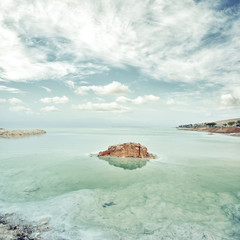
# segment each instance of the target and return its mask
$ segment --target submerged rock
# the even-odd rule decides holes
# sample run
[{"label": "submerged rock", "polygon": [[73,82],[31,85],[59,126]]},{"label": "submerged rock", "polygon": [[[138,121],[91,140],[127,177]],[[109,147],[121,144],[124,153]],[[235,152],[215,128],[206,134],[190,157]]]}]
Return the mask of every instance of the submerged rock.
[{"label": "submerged rock", "polygon": [[156,156],[152,154],[148,153],[147,148],[139,143],[135,143],[131,142],[130,143],[116,144],[118,145],[109,146],[107,150],[105,151],[99,152],[98,155],[100,157],[112,157],[131,158],[148,158],[146,159],[152,158],[156,158]]},{"label": "submerged rock", "polygon": [[108,202],[110,203],[105,203],[101,206],[104,208],[115,205],[117,205],[113,202]]}]

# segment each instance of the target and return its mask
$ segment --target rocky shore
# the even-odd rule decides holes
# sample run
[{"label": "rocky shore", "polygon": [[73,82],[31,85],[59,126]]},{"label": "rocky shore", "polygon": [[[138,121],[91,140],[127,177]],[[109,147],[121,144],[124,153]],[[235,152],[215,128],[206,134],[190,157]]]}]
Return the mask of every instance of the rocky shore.
[{"label": "rocky shore", "polygon": [[209,135],[214,133],[218,133],[227,134],[233,136],[240,136],[240,118],[234,118],[236,119],[220,120],[222,121],[208,122],[204,123],[190,124],[181,125],[176,128],[179,130],[196,131],[205,132],[209,132]]},{"label": "rocky shore", "polygon": [[14,214],[7,214],[1,215],[0,213],[0,240],[42,240],[41,236],[43,232],[46,232],[51,230],[52,228],[49,226],[47,221],[43,221],[40,223],[36,223],[32,222],[30,223],[26,222],[19,218]]},{"label": "rocky shore", "polygon": [[209,127],[205,128],[207,127],[204,127],[200,128],[183,128],[179,130],[195,131],[206,132],[213,133],[217,133],[228,134],[232,136],[240,136],[240,128],[238,127]]},{"label": "rocky shore", "polygon": [[5,138],[18,138],[31,136],[44,134],[47,132],[44,130],[39,129],[27,130],[9,130],[1,129],[0,132],[0,137]]}]

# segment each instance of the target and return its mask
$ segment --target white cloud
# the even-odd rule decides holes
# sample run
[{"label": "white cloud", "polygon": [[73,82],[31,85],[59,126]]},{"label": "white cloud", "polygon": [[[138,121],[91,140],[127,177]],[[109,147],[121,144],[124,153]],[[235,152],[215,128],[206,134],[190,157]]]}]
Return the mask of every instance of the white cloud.
[{"label": "white cloud", "polygon": [[52,90],[50,88],[43,86],[40,87],[44,89],[48,92],[51,92]]},{"label": "white cloud", "polygon": [[233,90],[233,94],[235,97],[240,99],[240,86],[238,87],[233,87],[232,92]]},{"label": "white cloud", "polygon": [[98,111],[103,112],[107,111],[112,112],[127,112],[131,110],[127,107],[122,106],[116,103],[117,102],[105,103],[95,103],[89,102],[85,104],[73,105],[73,109],[89,111]]},{"label": "white cloud", "polygon": [[[13,1],[9,1],[10,4],[4,4],[0,3],[0,15],[2,16],[0,19],[0,47],[1,51],[0,56],[0,65],[2,69],[0,72],[0,77],[5,81],[18,81],[22,82],[53,78],[61,78],[69,74],[78,74],[79,78],[86,75],[90,75],[108,70],[107,67],[95,64],[89,65],[88,63],[84,64],[76,64],[71,61],[48,61],[48,55],[50,50],[48,46],[52,45],[48,43],[55,40],[53,39],[58,39],[57,29],[57,25],[53,26],[51,22],[55,16],[50,20],[44,13],[39,15],[43,6],[31,5],[26,1],[21,2],[20,4]],[[60,45],[58,42],[52,44],[57,45],[55,50],[59,50],[56,54],[62,55],[67,54],[73,54],[70,50],[66,48],[65,44]],[[38,45],[38,47],[33,47],[38,39],[38,37],[47,36],[44,38],[49,40],[42,45]],[[10,19],[14,27],[9,27],[5,22]],[[40,32],[34,32],[38,29],[37,25],[41,28]],[[41,23],[32,19],[41,19]],[[22,10],[17,11],[18,7]],[[50,29],[46,32],[46,28]],[[25,36],[25,39],[20,38]],[[25,31],[29,32],[27,35]]]},{"label": "white cloud", "polygon": [[6,102],[6,99],[0,99],[0,103],[2,103]]},{"label": "white cloud", "polygon": [[[19,29],[8,28],[4,22],[7,19],[12,17],[10,16],[0,19],[0,46],[1,50],[0,59],[0,66],[4,69],[0,73],[0,78],[10,81],[19,81],[24,82],[30,80],[38,80],[48,78],[53,78],[62,77],[70,73],[76,72],[76,68],[71,64],[64,62],[49,62],[45,60],[45,53],[36,49],[27,49],[25,45],[21,40],[19,36],[22,26],[17,23],[16,27]],[[16,13],[20,19],[21,17],[24,22],[26,19],[26,12],[22,11]],[[0,15],[5,16],[6,14],[3,9],[0,14]],[[5,10],[11,13],[11,8]],[[26,9],[28,8],[26,5]]]},{"label": "white cloud", "polygon": [[88,84],[88,82],[86,81],[80,81],[80,84]]},{"label": "white cloud", "polygon": [[65,96],[61,97],[55,96],[57,97],[47,98],[49,97],[40,99],[41,102],[48,104],[50,103],[59,104],[65,103],[69,101],[68,97]]},{"label": "white cloud", "polygon": [[7,82],[7,81],[0,78],[0,82]]},{"label": "white cloud", "polygon": [[171,98],[167,100],[166,104],[168,105],[172,105],[176,103],[174,99]]},{"label": "white cloud", "polygon": [[83,95],[87,94],[87,92],[92,91],[97,94],[105,95],[112,94],[117,94],[130,92],[129,87],[125,85],[120,83],[121,82],[114,81],[113,82],[107,85],[103,86],[94,86],[96,85],[88,86],[81,86],[76,88],[75,92],[78,94]]},{"label": "white cloud", "polygon": [[19,104],[23,103],[21,102],[23,101],[17,98],[11,98],[7,100],[9,101],[8,102],[13,105]]},{"label": "white cloud", "polygon": [[221,104],[224,106],[231,106],[229,107],[236,106],[240,106],[240,98],[238,98],[234,96],[231,94],[225,94],[221,95]]},{"label": "white cloud", "polygon": [[118,102],[127,103],[140,104],[144,104],[150,102],[158,101],[160,98],[156,96],[152,95],[143,95],[145,96],[140,96],[134,99],[132,99],[122,96],[117,98],[116,101]]},{"label": "white cloud", "polygon": [[98,97],[95,99],[100,102],[105,102],[105,99]]},{"label": "white cloud", "polygon": [[[0,75],[2,79],[17,81],[24,81],[38,79],[62,77],[71,74],[82,76],[109,71],[105,65],[123,68],[127,66],[131,66],[154,78],[169,81],[192,82],[204,80],[223,84],[237,83],[240,69],[238,49],[239,49],[239,18],[230,16],[224,11],[215,11],[211,4],[217,4],[212,1],[175,0],[169,1],[130,0],[126,2],[117,0],[113,1],[77,1],[73,0],[63,1],[54,0],[29,3],[27,0],[17,1],[10,0],[0,2],[0,29],[1,33],[0,46],[1,50],[0,63],[3,70]],[[85,64],[79,65],[79,61],[85,63],[90,61],[99,62],[103,64]],[[54,55],[54,61],[48,61],[48,56]],[[70,56],[71,60],[63,59],[63,56]]]},{"label": "white cloud", "polygon": [[9,110],[17,112],[25,112],[30,113],[31,111],[31,109],[23,106],[17,106],[9,108]]},{"label": "white cloud", "polygon": [[14,88],[4,86],[0,86],[0,91],[5,91],[11,93],[20,93],[21,91],[21,90]]},{"label": "white cloud", "polygon": [[238,87],[230,86],[228,91],[231,93],[226,93],[221,95],[220,100],[221,98],[221,105],[224,107],[240,107],[240,87]]},{"label": "white cloud", "polygon": [[64,82],[66,83],[66,85],[71,88],[74,89],[75,87],[75,83],[73,81],[69,80],[68,80]]},{"label": "white cloud", "polygon": [[48,112],[56,112],[60,111],[57,107],[53,106],[48,106],[41,108],[41,111]]}]

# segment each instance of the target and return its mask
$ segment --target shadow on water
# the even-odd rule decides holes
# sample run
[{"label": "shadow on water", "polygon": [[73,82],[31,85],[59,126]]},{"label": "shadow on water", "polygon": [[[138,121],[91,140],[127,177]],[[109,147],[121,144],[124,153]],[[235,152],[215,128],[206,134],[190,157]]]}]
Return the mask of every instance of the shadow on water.
[{"label": "shadow on water", "polygon": [[136,158],[127,158],[109,157],[99,157],[99,159],[106,161],[111,165],[113,165],[113,166],[129,170],[133,170],[135,169],[144,167],[147,163],[148,159]]}]

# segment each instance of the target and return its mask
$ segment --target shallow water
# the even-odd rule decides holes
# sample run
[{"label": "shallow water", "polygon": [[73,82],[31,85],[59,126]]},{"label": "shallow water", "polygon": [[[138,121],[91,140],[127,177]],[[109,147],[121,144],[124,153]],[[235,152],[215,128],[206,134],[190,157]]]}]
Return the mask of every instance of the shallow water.
[{"label": "shallow water", "polygon": [[[179,131],[175,129],[148,128],[144,129],[138,128],[109,128],[107,129],[48,129],[46,135],[32,137],[20,139],[0,139],[0,213],[14,212],[23,218],[33,221],[39,222],[47,219],[54,230],[43,234],[44,239],[143,239],[182,240],[219,239],[240,240],[240,138],[227,136],[218,134],[210,135],[200,132]],[[95,157],[89,157],[89,153],[95,153],[106,148],[110,145],[129,141],[138,142],[148,147],[149,152],[157,154],[160,158],[144,162],[124,163],[115,159],[99,159]]]}]

